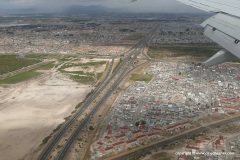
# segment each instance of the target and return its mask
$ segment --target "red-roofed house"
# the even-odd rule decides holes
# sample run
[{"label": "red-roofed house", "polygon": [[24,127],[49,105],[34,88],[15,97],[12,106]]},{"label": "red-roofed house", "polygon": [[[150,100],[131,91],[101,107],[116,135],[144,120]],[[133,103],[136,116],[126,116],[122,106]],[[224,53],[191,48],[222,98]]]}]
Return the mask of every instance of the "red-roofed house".
[{"label": "red-roofed house", "polygon": [[100,150],[104,147],[102,146],[98,146],[97,149]]},{"label": "red-roofed house", "polygon": [[105,150],[102,150],[97,153],[101,156],[105,155]]},{"label": "red-roofed house", "polygon": [[112,138],[108,136],[103,137],[108,140],[110,140]]},{"label": "red-roofed house", "polygon": [[146,135],[141,135],[139,136],[138,136],[135,138],[139,141],[143,141],[146,137]]},{"label": "red-roofed house", "polygon": [[237,99],[233,99],[233,102],[240,102],[240,98],[235,98]]},{"label": "red-roofed house", "polygon": [[112,141],[112,137],[109,136],[105,136],[104,138],[104,142],[106,142],[110,143]]},{"label": "red-roofed house", "polygon": [[142,125],[140,128],[140,129],[145,130],[149,129],[148,128],[146,125]]},{"label": "red-roofed house", "polygon": [[223,143],[224,143],[224,138],[221,134],[219,137],[220,142]]},{"label": "red-roofed house", "polygon": [[150,137],[156,137],[158,135],[155,133],[151,133],[146,136]]},{"label": "red-roofed house", "polygon": [[154,138],[156,138],[157,134],[156,136],[156,133],[152,133],[147,135],[149,139]]},{"label": "red-roofed house", "polygon": [[224,139],[222,135],[221,134],[217,140],[216,139],[215,146],[218,151],[223,151],[224,149],[224,145],[223,147],[224,143]]},{"label": "red-roofed house", "polygon": [[199,108],[198,109],[198,110],[203,111],[207,110],[206,109],[206,108],[201,107]]},{"label": "red-roofed house", "polygon": [[211,138],[207,137],[206,138],[205,136],[204,141],[208,143],[211,142]]},{"label": "red-roofed house", "polygon": [[186,158],[187,158],[185,154],[181,155],[179,155],[178,158],[178,160],[186,160]]},{"label": "red-roofed house", "polygon": [[94,144],[94,149],[100,150],[104,147],[104,143],[100,142],[97,142],[95,146]]},{"label": "red-roofed house", "polygon": [[198,147],[202,149],[203,149],[206,144],[204,140],[196,140],[195,142],[197,146]]},{"label": "red-roofed house", "polygon": [[121,132],[121,128],[116,128],[116,132]]},{"label": "red-roofed house", "polygon": [[181,76],[175,76],[171,78],[174,80],[179,80],[185,77]]},{"label": "red-roofed house", "polygon": [[133,104],[137,104],[137,102],[133,100],[128,102],[133,105]]},{"label": "red-roofed house", "polygon": [[116,139],[119,140],[123,141],[127,138],[126,135],[127,134],[122,134],[118,136],[115,136]]},{"label": "red-roofed house", "polygon": [[132,132],[133,136],[138,137],[136,136],[142,135],[142,130],[136,130],[138,131],[134,131]]},{"label": "red-roofed house", "polygon": [[199,152],[200,148],[191,146],[189,145],[188,144],[185,148],[187,152],[188,151],[194,153]]},{"label": "red-roofed house", "polygon": [[163,129],[157,128],[153,128],[153,131],[157,133],[163,133],[165,131]]},{"label": "red-roofed house", "polygon": [[123,132],[127,132],[128,131],[128,127],[120,127],[120,131]]},{"label": "red-roofed house", "polygon": [[107,134],[110,135],[112,134],[112,130],[108,130]]},{"label": "red-roofed house", "polygon": [[112,147],[108,147],[104,149],[104,150],[106,154],[111,154],[112,153],[114,148]]},{"label": "red-roofed house", "polygon": [[212,106],[212,111],[213,113],[217,113],[224,114],[225,113],[223,107],[218,106],[214,106],[213,108]]},{"label": "red-roofed house", "polygon": [[124,141],[120,141],[122,142],[119,142],[112,144],[115,148],[116,147],[119,146],[117,147],[124,145]]},{"label": "red-roofed house", "polygon": [[182,128],[187,128],[191,126],[191,124],[187,122],[183,122],[183,123],[178,124],[168,127],[167,126],[167,131],[178,131]]},{"label": "red-roofed house", "polygon": [[105,143],[99,142],[96,143],[99,145],[103,145]]},{"label": "red-roofed house", "polygon": [[137,140],[135,139],[133,139],[126,142],[127,147],[126,145],[127,148],[132,146],[132,145],[136,144]]},{"label": "red-roofed house", "polygon": [[221,151],[222,150],[222,146],[220,140],[218,140],[220,139],[216,140],[215,145],[216,149]]}]

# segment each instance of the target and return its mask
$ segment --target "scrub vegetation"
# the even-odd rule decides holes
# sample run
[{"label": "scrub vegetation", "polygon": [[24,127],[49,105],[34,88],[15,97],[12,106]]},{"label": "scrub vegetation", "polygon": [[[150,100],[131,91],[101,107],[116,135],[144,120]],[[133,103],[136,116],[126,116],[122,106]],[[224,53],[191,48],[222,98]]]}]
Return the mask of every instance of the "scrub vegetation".
[{"label": "scrub vegetation", "polygon": [[25,81],[38,76],[42,74],[41,73],[34,71],[27,71],[29,72],[25,72],[12,77],[7,78],[3,80],[0,80],[0,84],[15,84],[20,82]]},{"label": "scrub vegetation", "polygon": [[[61,62],[66,63],[60,67],[59,68],[58,70],[62,73],[63,73],[69,76],[70,78],[71,79],[79,83],[88,84],[92,84],[94,83],[102,77],[103,73],[95,73],[95,71],[91,71],[91,67],[94,70],[103,65],[107,63],[106,61],[94,61],[83,63],[79,60],[77,62],[76,58],[75,60],[68,59],[70,58],[64,58],[66,59],[62,59]],[[75,68],[73,67],[82,68],[82,70],[75,71],[67,70],[70,68]]]},{"label": "scrub vegetation", "polygon": [[141,81],[150,82],[152,80],[153,76],[148,74],[133,74],[130,76],[130,80],[135,81]]},{"label": "scrub vegetation", "polygon": [[31,59],[24,58],[20,58],[16,55],[0,55],[0,75],[1,75],[17,70],[22,68],[25,67],[41,62],[41,60]]},{"label": "scrub vegetation", "polygon": [[199,59],[206,59],[212,56],[216,53],[221,49],[221,47],[215,44],[207,44],[203,43],[203,44],[166,44],[162,45],[162,44],[157,45],[153,45],[149,47],[148,55],[152,58],[156,59],[169,58],[170,58],[189,57]]},{"label": "scrub vegetation", "polygon": [[40,67],[40,68],[37,69],[41,70],[48,70],[52,69],[55,65],[53,61],[52,63],[49,63]]}]

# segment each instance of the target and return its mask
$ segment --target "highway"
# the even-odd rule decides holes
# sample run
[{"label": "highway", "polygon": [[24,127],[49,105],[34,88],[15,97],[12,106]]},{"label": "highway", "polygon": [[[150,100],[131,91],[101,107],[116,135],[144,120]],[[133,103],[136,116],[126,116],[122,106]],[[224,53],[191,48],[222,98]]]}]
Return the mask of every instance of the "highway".
[{"label": "highway", "polygon": [[193,135],[201,132],[206,131],[210,128],[214,128],[218,126],[225,125],[232,122],[239,120],[240,120],[240,116],[238,116],[236,117],[230,118],[226,120],[220,121],[219,122],[211,123],[211,124],[196,128],[186,132],[180,134],[175,136],[170,137],[167,139],[160,141],[160,142],[148,145],[145,147],[140,149],[136,149],[131,152],[129,152],[125,154],[124,153],[121,155],[115,157],[109,158],[106,159],[108,160],[127,160],[132,159],[140,155],[145,155],[143,154],[147,153],[152,150],[157,148],[162,147],[175,141],[178,140],[185,138],[186,138],[190,135]]},{"label": "highway", "polygon": [[[70,120],[66,122],[54,136],[50,140],[50,141],[40,155],[38,159],[41,160],[46,160],[50,156],[52,151],[56,146],[58,143],[71,127],[72,126],[74,125],[77,120],[82,114],[89,106],[100,94],[104,89],[108,88],[108,90],[100,101],[95,105],[91,111],[79,124],[63,147],[57,159],[64,159],[69,151],[73,143],[83,128],[87,123],[90,119],[96,112],[99,108],[108,98],[121,82],[124,77],[128,74],[133,61],[137,58],[138,55],[142,53],[147,43],[153,35],[158,25],[157,24],[150,32],[147,38],[146,38],[142,40],[130,50],[128,56],[123,59],[120,64],[116,69],[111,76],[110,76],[113,65],[114,59],[117,57],[113,57],[112,62],[109,68],[107,75],[102,83],[100,83],[98,87],[95,91],[93,95],[89,97],[83,105],[81,109],[73,116],[72,116]],[[108,85],[112,83],[111,89],[109,89]]]},{"label": "highway", "polygon": [[97,104],[87,117],[82,121],[81,122],[75,131],[71,136],[68,141],[63,148],[59,155],[57,159],[61,160],[64,159],[67,153],[70,148],[70,147],[80,132],[81,130],[84,126],[96,112],[103,103],[109,98],[113,91],[114,92],[116,90],[120,83],[121,83],[122,79],[124,79],[126,75],[132,71],[130,70],[125,70],[121,75],[117,81],[113,84],[111,88]]},{"label": "highway", "polygon": [[[61,151],[57,159],[60,160],[64,159],[69,151],[71,146],[75,140],[78,136],[84,126],[96,112],[101,106],[110,96],[119,85],[124,78],[131,72],[131,66],[133,62],[137,57],[140,54],[142,54],[145,47],[146,43],[149,39],[146,40],[142,41],[141,41],[135,50],[131,51],[133,52],[127,56],[116,70],[111,77],[107,82],[106,85],[110,84],[115,77],[118,76],[117,78],[111,87],[111,89],[109,89],[103,97],[96,105],[94,108],[83,121],[81,121],[77,128],[68,140]],[[151,35],[155,32],[150,32],[153,33],[149,35]]]},{"label": "highway", "polygon": [[51,138],[51,140],[48,144],[44,150],[40,155],[38,159],[41,160],[46,160],[50,155],[53,149],[64,135],[71,127],[74,123],[75,122],[76,122],[79,117],[98,96],[103,88],[105,88],[107,84],[106,80],[108,79],[111,72],[113,66],[114,60],[117,57],[113,57],[113,58],[104,81],[101,82],[95,90],[93,95],[89,97],[78,112],[68,121],[64,124],[53,138]]}]

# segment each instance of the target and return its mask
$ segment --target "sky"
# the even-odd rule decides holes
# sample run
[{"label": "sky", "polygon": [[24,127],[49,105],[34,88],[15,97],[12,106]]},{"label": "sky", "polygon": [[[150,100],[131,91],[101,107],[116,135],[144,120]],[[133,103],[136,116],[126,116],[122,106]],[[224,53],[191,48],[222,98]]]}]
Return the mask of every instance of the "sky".
[{"label": "sky", "polygon": [[60,12],[67,8],[66,7],[74,5],[99,5],[111,8],[121,9],[121,11],[130,12],[151,12],[184,13],[204,13],[197,9],[190,7],[175,0],[0,0],[0,11],[18,9],[37,8],[43,11],[48,12]]}]

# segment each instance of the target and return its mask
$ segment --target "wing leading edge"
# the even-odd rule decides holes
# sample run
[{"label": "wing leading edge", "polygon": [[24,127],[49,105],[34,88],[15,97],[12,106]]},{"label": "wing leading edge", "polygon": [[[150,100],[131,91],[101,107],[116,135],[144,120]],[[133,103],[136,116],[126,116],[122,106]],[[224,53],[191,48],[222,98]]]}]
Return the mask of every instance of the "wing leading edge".
[{"label": "wing leading edge", "polygon": [[206,66],[211,66],[225,62],[230,61],[237,58],[240,58],[240,1],[238,0],[183,0],[177,0],[179,1],[189,5],[206,11],[211,12],[217,13],[217,14],[211,17],[201,24],[205,29],[204,32],[205,35],[223,47],[224,49],[220,51],[212,57],[206,62],[203,64]]}]

